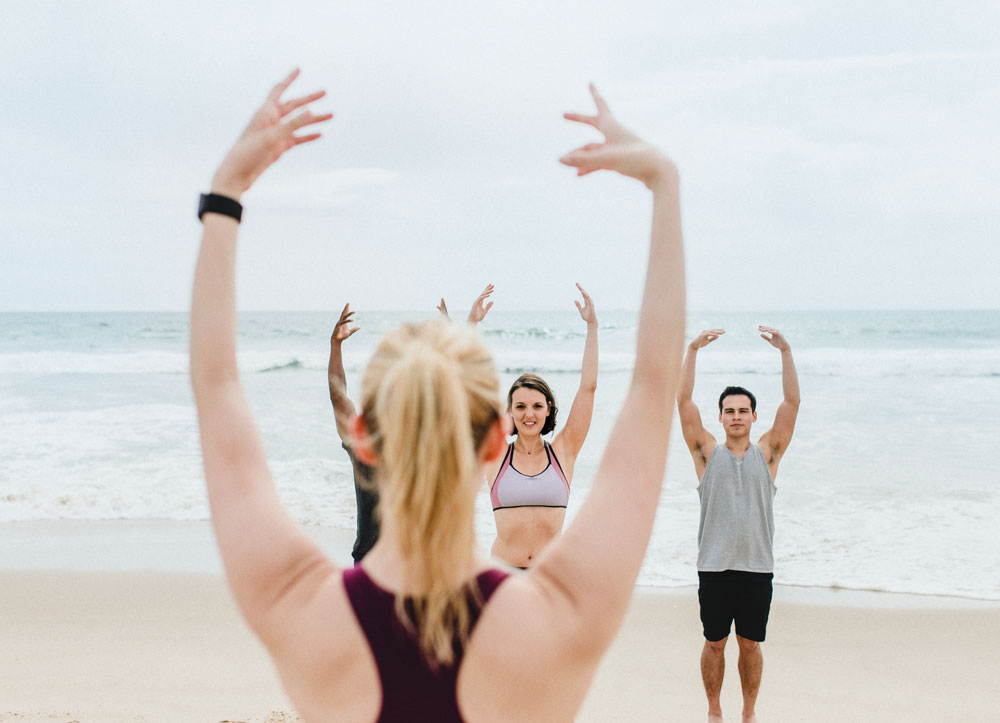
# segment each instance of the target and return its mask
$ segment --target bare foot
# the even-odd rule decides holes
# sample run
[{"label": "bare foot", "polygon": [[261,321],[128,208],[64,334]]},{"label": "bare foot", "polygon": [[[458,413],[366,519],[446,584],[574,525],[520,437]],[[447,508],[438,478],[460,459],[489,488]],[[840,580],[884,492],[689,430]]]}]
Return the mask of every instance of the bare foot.
[{"label": "bare foot", "polygon": [[757,723],[757,719],[755,713],[749,714],[743,714],[742,719],[743,723]]},{"label": "bare foot", "polygon": [[710,712],[708,716],[708,723],[723,723],[723,718],[721,713],[714,713]]}]

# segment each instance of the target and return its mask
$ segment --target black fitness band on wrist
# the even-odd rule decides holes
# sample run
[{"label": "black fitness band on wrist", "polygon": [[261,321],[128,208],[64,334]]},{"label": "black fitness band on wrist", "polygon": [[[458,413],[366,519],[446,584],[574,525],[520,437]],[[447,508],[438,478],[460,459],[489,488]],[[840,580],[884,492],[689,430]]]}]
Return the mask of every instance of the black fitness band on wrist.
[{"label": "black fitness band on wrist", "polygon": [[211,193],[206,194],[201,194],[198,207],[198,217],[200,221],[205,213],[215,213],[227,216],[235,219],[238,224],[241,220],[243,208],[239,202],[231,198],[217,194]]}]

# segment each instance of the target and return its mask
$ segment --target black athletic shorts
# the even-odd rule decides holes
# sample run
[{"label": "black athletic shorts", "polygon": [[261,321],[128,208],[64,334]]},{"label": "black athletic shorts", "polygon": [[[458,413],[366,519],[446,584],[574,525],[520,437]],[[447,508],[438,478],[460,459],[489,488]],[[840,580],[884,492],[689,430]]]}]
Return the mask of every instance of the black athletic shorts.
[{"label": "black athletic shorts", "polygon": [[736,635],[757,642],[764,642],[772,594],[773,573],[759,573],[731,570],[720,572],[699,572],[699,590],[700,616],[703,624],[704,636],[708,641],[715,642],[721,640],[730,634],[731,623],[735,620]]}]

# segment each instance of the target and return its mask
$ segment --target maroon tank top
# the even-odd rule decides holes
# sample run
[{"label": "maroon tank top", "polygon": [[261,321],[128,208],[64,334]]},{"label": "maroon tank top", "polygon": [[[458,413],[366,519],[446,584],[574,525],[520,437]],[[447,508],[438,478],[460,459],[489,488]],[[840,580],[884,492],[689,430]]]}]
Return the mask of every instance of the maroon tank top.
[{"label": "maroon tank top", "polygon": [[[461,722],[456,691],[458,671],[464,651],[458,639],[454,642],[455,658],[450,666],[441,665],[435,670],[426,663],[415,638],[403,625],[396,615],[394,594],[375,584],[360,565],[343,571],[343,581],[355,615],[368,641],[377,665],[382,689],[382,707],[377,721],[384,723],[419,721]],[[476,581],[484,606],[495,590],[509,576],[504,572],[492,568],[477,576]],[[470,636],[481,610],[470,594],[468,602],[470,611]],[[407,600],[407,608],[412,620],[413,603]]]}]

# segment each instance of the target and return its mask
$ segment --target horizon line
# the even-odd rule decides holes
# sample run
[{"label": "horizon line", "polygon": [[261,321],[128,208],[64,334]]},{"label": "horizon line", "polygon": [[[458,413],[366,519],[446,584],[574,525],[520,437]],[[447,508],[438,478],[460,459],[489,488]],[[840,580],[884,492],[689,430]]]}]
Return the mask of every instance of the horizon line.
[{"label": "horizon line", "polygon": [[[865,312],[967,312],[1000,311],[1000,307],[990,307],[970,306],[966,307],[860,307],[768,308],[727,309],[709,308],[690,308],[685,311],[689,314],[716,313],[720,314],[741,313],[804,313]],[[111,313],[116,314],[137,314],[150,313],[183,314],[191,313],[189,309],[31,309],[0,309],[0,314],[68,314],[72,313],[89,314]],[[326,309],[313,308],[301,309],[273,309],[257,308],[237,309],[237,313],[265,313],[269,314],[286,313],[340,313],[333,307]],[[574,313],[574,309],[547,307],[528,309],[498,309],[497,313],[522,313],[553,312]],[[398,308],[365,309],[365,313],[421,313],[424,309]],[[615,307],[600,310],[607,313],[618,312],[638,313],[638,308]],[[431,307],[425,313],[432,314],[437,310]]]}]

